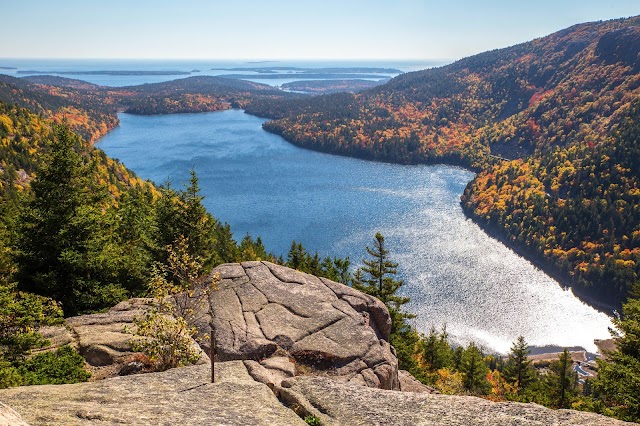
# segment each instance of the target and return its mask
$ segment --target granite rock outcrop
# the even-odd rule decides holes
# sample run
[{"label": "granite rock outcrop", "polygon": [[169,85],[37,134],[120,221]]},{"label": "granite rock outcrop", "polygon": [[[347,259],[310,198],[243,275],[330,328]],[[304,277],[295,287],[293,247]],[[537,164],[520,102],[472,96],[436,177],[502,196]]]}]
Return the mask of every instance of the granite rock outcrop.
[{"label": "granite rock outcrop", "polygon": [[220,275],[219,291],[213,292],[214,323],[218,360],[244,360],[254,378],[268,384],[279,385],[282,379],[296,375],[325,375],[339,381],[385,389],[399,390],[398,365],[394,350],[389,343],[391,320],[386,307],[379,300],[342,284],[267,262],[246,262],[239,264],[223,264],[214,269],[213,273]]}]

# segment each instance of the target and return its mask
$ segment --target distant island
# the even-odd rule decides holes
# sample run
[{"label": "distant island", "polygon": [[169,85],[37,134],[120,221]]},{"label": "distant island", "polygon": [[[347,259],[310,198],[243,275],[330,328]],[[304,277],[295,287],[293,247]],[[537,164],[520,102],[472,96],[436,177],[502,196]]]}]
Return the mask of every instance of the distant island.
[{"label": "distant island", "polygon": [[256,78],[265,79],[281,79],[285,78],[306,79],[380,79],[382,75],[370,74],[346,73],[292,73],[263,73],[258,76],[254,74],[237,74],[217,75],[217,77],[240,79],[252,79]]},{"label": "distant island", "polygon": [[70,75],[102,75],[125,76],[135,76],[148,75],[161,76],[184,75],[190,75],[190,72],[180,71],[148,71],[140,70],[142,71],[132,70],[107,70],[85,71],[49,71],[27,70],[22,70],[17,72],[17,74],[47,74]]},{"label": "distant island", "polygon": [[210,70],[217,71],[252,72],[263,73],[289,72],[319,74],[350,73],[354,73],[397,74],[403,74],[402,70],[390,68],[362,67],[341,67],[319,68],[295,67],[285,67],[246,67],[224,68],[213,68]]},{"label": "distant island", "polygon": [[356,93],[388,82],[389,78],[377,80],[348,79],[336,80],[310,80],[285,83],[280,86],[284,91],[291,91],[314,95],[326,94],[343,92]]}]

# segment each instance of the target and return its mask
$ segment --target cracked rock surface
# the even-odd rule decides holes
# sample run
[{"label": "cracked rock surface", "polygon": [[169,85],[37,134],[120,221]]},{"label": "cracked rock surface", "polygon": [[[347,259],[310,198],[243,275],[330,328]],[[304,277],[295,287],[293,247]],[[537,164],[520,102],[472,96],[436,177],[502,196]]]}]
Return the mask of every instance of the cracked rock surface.
[{"label": "cracked rock surface", "polygon": [[597,414],[570,410],[553,410],[539,405],[509,402],[494,402],[471,396],[455,396],[424,393],[389,391],[345,384],[319,377],[296,377],[282,382],[281,398],[291,404],[298,404],[306,413],[317,416],[323,426],[336,426],[340,425],[359,426],[385,425],[404,426],[453,425],[466,426],[470,425],[487,426],[513,425],[528,426],[573,425],[578,426],[621,426],[630,424]]},{"label": "cracked rock surface", "polygon": [[399,390],[397,359],[388,341],[391,327],[391,321],[387,309],[379,300],[342,284],[267,262],[246,262],[239,264],[226,264],[218,266],[212,273],[220,273],[219,290],[214,292],[212,297],[215,308],[214,321],[218,360],[244,360],[249,371],[255,379],[268,384],[279,385],[282,380],[295,374],[327,375],[340,381],[377,388]]},{"label": "cracked rock surface", "polygon": [[[193,425],[248,426],[261,425],[304,426],[305,422],[292,411],[281,404],[268,387],[253,380],[241,361],[221,363],[217,367],[216,383],[211,385],[209,365],[183,367],[162,372],[110,378],[94,382],[64,385],[31,386],[0,390],[0,400],[10,405],[32,426],[49,425],[83,426],[88,425],[133,425],[140,426],[175,425],[188,426]],[[0,413],[0,425],[27,425],[19,422],[2,423],[3,417]],[[17,415],[13,410],[6,413]]]}]

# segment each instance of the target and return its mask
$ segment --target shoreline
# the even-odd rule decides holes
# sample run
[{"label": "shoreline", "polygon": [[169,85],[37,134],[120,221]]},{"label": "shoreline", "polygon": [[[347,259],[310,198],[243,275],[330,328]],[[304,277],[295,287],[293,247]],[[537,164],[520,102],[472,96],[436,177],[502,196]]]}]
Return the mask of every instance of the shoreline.
[{"label": "shoreline", "polygon": [[[621,308],[596,298],[591,294],[575,286],[570,279],[560,272],[555,270],[547,260],[541,258],[530,250],[511,241],[492,225],[479,220],[465,208],[464,203],[459,202],[466,219],[474,222],[484,232],[490,237],[496,240],[530,263],[557,282],[561,288],[570,288],[574,296],[582,302],[604,314],[612,316],[612,311]],[[263,131],[280,136],[284,140],[294,146],[312,151],[345,157],[356,158],[362,160],[381,163],[408,165],[424,164],[429,165],[442,165],[462,168],[473,173],[479,172],[471,168],[461,158],[454,161],[448,161],[444,159],[406,163],[401,163],[373,158],[365,155],[361,156],[309,147],[290,141],[276,132],[271,132],[263,127]],[[246,114],[263,119],[272,120],[271,118],[249,113],[244,108],[230,108],[205,112],[218,112],[235,109],[242,111]],[[118,119],[117,124],[93,142],[94,147],[106,135],[120,124]],[[196,111],[192,112],[200,115],[203,111]],[[173,115],[171,114],[156,114],[160,115]],[[132,115],[145,115],[128,113]]]},{"label": "shoreline", "polygon": [[[547,346],[555,342],[543,338],[537,341],[542,344],[542,348],[532,348],[533,353],[538,354],[553,353],[557,355],[557,352],[562,351],[562,343],[571,345],[571,343],[574,345],[579,344],[583,346],[579,348],[572,348],[570,349],[583,350],[588,347],[590,352],[596,352],[595,346],[592,344],[594,343],[591,338],[582,340],[576,341],[572,339],[568,339],[564,341],[557,342],[559,343],[558,348],[554,348]],[[480,227],[480,229],[483,233],[496,241],[501,243],[508,248],[518,255],[522,256],[523,259],[527,261],[531,264],[536,264],[531,259],[526,256],[523,256],[511,247],[502,241],[497,239],[484,227],[477,223]],[[256,131],[260,132],[262,129],[258,129],[259,123],[268,121],[268,118],[260,117],[253,114],[249,114],[241,108],[232,108],[236,112],[233,114],[247,114],[247,117],[254,117],[259,119],[256,125]],[[456,168],[460,170],[470,171],[469,168],[463,167],[459,164],[448,164],[444,162],[438,162],[432,165],[439,165],[452,167]],[[458,198],[461,194],[467,182],[472,180],[473,176],[470,174],[465,173],[466,180],[460,182],[461,185],[460,190],[461,191],[456,199],[459,204],[459,200]],[[360,160],[378,163],[382,163],[380,161],[376,161],[371,159],[361,159],[353,156],[341,155],[339,156]],[[289,144],[308,151],[323,152],[321,151],[298,146],[282,138]],[[605,326],[603,332],[597,335],[593,335],[593,337],[604,338],[608,337],[608,333],[606,332],[606,328]],[[463,222],[471,219],[470,215],[463,209],[464,218],[460,218]],[[556,284],[563,288],[563,281],[557,281]],[[130,114],[131,119],[136,118],[133,116],[142,115],[140,114]],[[553,292],[557,291],[553,287],[549,287],[549,291]],[[456,205],[456,201],[452,200],[452,207]],[[330,158],[326,161],[338,161],[336,160],[331,160]],[[579,309],[589,309],[583,305],[584,307]],[[593,307],[593,305],[589,304],[588,307]],[[97,145],[98,149],[102,146]],[[504,348],[508,350],[508,346]],[[391,164],[398,164],[396,163],[388,163]],[[217,112],[223,112],[221,111],[214,111]],[[581,304],[580,301],[577,305]],[[566,297],[569,297],[568,293]],[[410,166],[409,173],[411,170]],[[227,110],[231,112],[228,108]],[[100,142],[103,140],[101,138]],[[575,298],[574,301],[575,304]]]},{"label": "shoreline", "polygon": [[570,278],[561,272],[556,270],[549,261],[541,257],[525,246],[521,246],[510,240],[503,235],[500,229],[485,221],[480,220],[465,208],[464,204],[461,201],[460,205],[466,217],[481,228],[486,234],[498,241],[532,264],[537,268],[557,282],[563,288],[569,288],[576,297],[584,303],[592,307],[600,312],[612,317],[614,310],[620,310],[620,307],[598,299],[591,293],[580,288],[571,282]]},{"label": "shoreline", "polygon": [[[602,313],[612,317],[614,310],[620,310],[621,306],[617,306],[608,302],[602,301],[586,290],[576,286],[571,279],[561,272],[556,270],[550,262],[530,250],[511,241],[502,234],[500,230],[488,223],[484,223],[465,208],[461,200],[460,205],[466,218],[477,225],[490,237],[501,243],[558,283],[561,288],[570,288],[574,296],[582,302]],[[470,167],[464,159],[435,159],[431,161],[424,161],[403,163],[374,158],[370,156],[345,153],[305,146],[287,139],[282,134],[265,129],[267,132],[278,135],[291,144],[297,147],[313,151],[377,162],[406,165],[424,164],[429,165],[442,165],[458,167],[476,174],[480,171]],[[262,118],[272,119],[245,112],[247,114]]]}]

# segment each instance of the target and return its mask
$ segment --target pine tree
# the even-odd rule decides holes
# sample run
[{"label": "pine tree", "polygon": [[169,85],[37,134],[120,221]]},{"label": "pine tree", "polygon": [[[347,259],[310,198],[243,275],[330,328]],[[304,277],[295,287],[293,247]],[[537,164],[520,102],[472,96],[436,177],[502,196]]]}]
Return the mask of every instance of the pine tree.
[{"label": "pine tree", "polygon": [[239,252],[239,257],[241,261],[255,261],[266,260],[270,257],[266,252],[264,245],[260,237],[259,237],[254,241],[249,234],[246,234],[240,244],[238,248]]},{"label": "pine tree", "polygon": [[573,399],[577,394],[577,374],[573,369],[573,363],[570,352],[565,348],[559,356],[558,360],[551,362],[546,379],[548,393],[550,397],[552,405],[557,408],[569,408]]},{"label": "pine tree", "polygon": [[302,244],[292,241],[290,249],[287,255],[287,259],[286,266],[290,268],[302,271],[306,271],[308,267],[306,260],[308,256]]},{"label": "pine tree", "polygon": [[352,279],[351,274],[349,270],[351,263],[349,257],[343,258],[335,258],[334,256],[333,261],[334,268],[337,275],[335,281],[348,285],[351,283]]},{"label": "pine tree", "polygon": [[472,341],[467,348],[463,351],[459,369],[464,375],[464,386],[467,391],[476,394],[486,394],[490,389],[490,384],[487,379],[487,375],[489,370],[483,358],[483,356],[479,348]]},{"label": "pine tree", "polygon": [[640,421],[640,298],[630,298],[623,306],[623,313],[622,318],[612,320],[620,333],[612,331],[616,344],[616,349],[607,354],[607,359],[598,359],[598,376],[593,384],[594,392],[599,394],[606,404],[614,406],[618,416],[625,420],[632,421]]},{"label": "pine tree", "polygon": [[167,247],[173,246],[176,242],[184,237],[188,242],[188,250],[190,255],[198,258],[202,266],[201,273],[205,273],[217,264],[223,262],[218,255],[216,235],[218,229],[218,223],[206,210],[202,202],[204,198],[201,194],[196,171],[191,169],[191,175],[188,183],[183,190],[175,192],[168,181],[161,189],[161,197],[156,203],[156,213],[158,234],[157,245],[160,249],[156,257],[160,262],[167,264],[168,260]]},{"label": "pine tree", "polygon": [[202,265],[202,273],[207,272],[216,265],[219,261],[215,255],[216,251],[215,230],[217,222],[207,210],[202,203],[205,197],[200,194],[199,180],[194,169],[191,169],[189,183],[184,190],[179,193],[181,203],[180,216],[181,222],[180,231],[180,235],[186,238],[189,244],[189,253],[193,256],[197,256],[201,259]]},{"label": "pine tree", "polygon": [[243,260],[239,252],[238,246],[233,237],[229,223],[223,223],[217,222],[215,230],[217,244],[216,245],[216,254],[221,263],[239,262]]},{"label": "pine tree", "polygon": [[510,351],[504,371],[504,376],[508,382],[516,386],[518,394],[525,390],[531,383],[535,381],[536,373],[531,365],[531,362],[528,358],[529,352],[529,347],[523,336],[519,336],[516,342],[514,342]]},{"label": "pine tree", "polygon": [[117,282],[117,254],[112,225],[104,211],[108,209],[106,190],[95,185],[93,164],[85,160],[74,148],[79,145],[78,139],[64,126],[56,126],[55,131],[56,139],[51,143],[45,164],[31,184],[33,196],[21,212],[17,262],[20,289],[36,293],[60,301],[66,315],[72,315],[113,305],[126,296],[126,292]]},{"label": "pine tree", "polygon": [[389,252],[386,248],[384,238],[380,233],[376,233],[373,248],[366,246],[366,250],[372,259],[362,259],[365,266],[361,269],[365,278],[362,284],[354,280],[353,287],[358,290],[371,295],[377,298],[385,304],[389,310],[392,318],[394,331],[406,326],[405,319],[415,318],[415,315],[400,311],[402,306],[411,300],[407,297],[398,296],[397,293],[403,284],[403,280],[396,280],[394,277],[397,273],[398,264],[389,260]]},{"label": "pine tree", "polygon": [[439,334],[433,325],[428,335],[421,338],[419,347],[421,358],[427,365],[428,370],[433,373],[442,368],[451,368],[453,365],[453,360],[452,351],[448,341],[448,335],[446,331],[446,327],[443,326],[442,330]]},{"label": "pine tree", "polygon": [[385,247],[384,237],[379,233],[375,234],[373,249],[367,246],[366,250],[372,259],[363,259],[364,267],[355,271],[352,283],[353,288],[378,298],[388,308],[392,323],[390,342],[396,349],[400,368],[408,370],[414,374],[417,370],[417,363],[415,359],[416,347],[419,341],[419,334],[405,320],[415,318],[415,315],[402,311],[402,306],[411,300],[407,297],[403,297],[396,295],[404,281],[395,279],[398,264],[393,262],[389,258],[389,252]]},{"label": "pine tree", "polygon": [[363,288],[364,286],[364,274],[363,274],[361,269],[359,268],[354,272],[351,283],[352,287],[357,288]]},{"label": "pine tree", "polygon": [[122,261],[120,267],[120,276],[119,280],[132,295],[140,295],[146,288],[155,254],[158,250],[156,238],[158,232],[154,206],[154,196],[150,187],[146,186],[141,188],[137,187],[132,188],[122,194],[117,211],[113,209],[116,216],[116,229],[115,233],[119,239],[120,255]]}]

